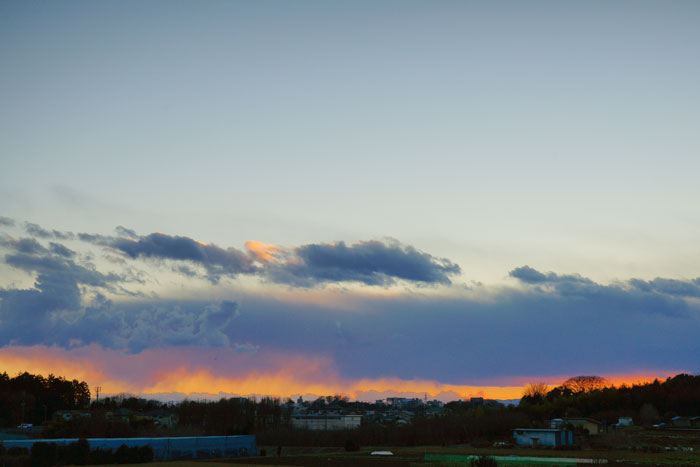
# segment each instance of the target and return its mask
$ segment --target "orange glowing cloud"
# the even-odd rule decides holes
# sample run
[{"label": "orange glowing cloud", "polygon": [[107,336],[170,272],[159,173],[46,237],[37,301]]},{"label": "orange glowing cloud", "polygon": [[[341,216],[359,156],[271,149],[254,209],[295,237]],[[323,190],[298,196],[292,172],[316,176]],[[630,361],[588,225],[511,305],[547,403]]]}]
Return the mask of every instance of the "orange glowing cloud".
[{"label": "orange glowing cloud", "polygon": [[275,260],[275,253],[283,250],[282,248],[274,245],[266,244],[261,242],[255,241],[246,241],[245,246],[249,251],[253,253],[258,260],[262,262],[269,262]]},{"label": "orange glowing cloud", "polygon": [[[139,354],[129,354],[93,345],[71,350],[46,346],[23,347],[11,347],[0,349],[0,370],[13,374],[25,371],[46,375],[51,374],[85,381],[92,387],[100,385],[105,395],[127,392],[153,396],[160,393],[205,394],[270,395],[283,398],[298,395],[320,395],[342,394],[354,399],[367,400],[394,395],[409,397],[420,397],[426,394],[430,397],[448,400],[478,396],[493,399],[520,399],[527,384],[521,377],[500,385],[471,385],[447,384],[431,380],[386,378],[347,379],[339,375],[332,360],[324,356],[293,355],[276,353],[238,354],[229,349],[186,348],[182,347],[145,350]],[[631,384],[652,381],[655,377],[649,373],[605,376],[612,385]],[[552,386],[560,384],[566,377],[552,381]]]}]

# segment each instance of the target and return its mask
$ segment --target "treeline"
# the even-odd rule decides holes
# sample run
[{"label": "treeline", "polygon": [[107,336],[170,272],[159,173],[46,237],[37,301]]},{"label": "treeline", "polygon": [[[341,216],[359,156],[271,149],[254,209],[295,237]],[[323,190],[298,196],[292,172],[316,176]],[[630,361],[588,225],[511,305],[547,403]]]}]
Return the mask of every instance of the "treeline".
[{"label": "treeline", "polygon": [[[383,421],[376,413],[387,410],[386,406],[351,401],[339,396],[320,397],[316,401],[303,403],[309,412],[363,413],[369,409],[376,415],[364,418],[360,429],[339,431],[310,431],[291,428],[290,419],[293,403],[267,397],[261,399],[225,398],[215,401],[185,401],[175,404],[124,396],[102,398],[89,404],[90,392],[86,384],[50,376],[45,378],[24,373],[14,378],[0,375],[0,419],[6,426],[19,424],[18,412],[24,401],[25,421],[34,422],[43,420],[45,410],[49,417],[54,410],[90,407],[90,411],[68,420],[56,419],[45,428],[43,437],[107,437],[233,435],[255,434],[260,444],[277,445],[343,446],[349,441],[362,445],[411,445],[424,444],[491,443],[495,440],[512,438],[512,429],[520,427],[546,427],[549,419],[556,418],[590,417],[610,425],[616,423],[620,417],[632,417],[637,425],[647,425],[670,420],[674,415],[700,416],[700,377],[684,374],[652,383],[617,387],[607,386],[601,377],[576,377],[553,389],[533,384],[517,406],[494,405],[463,401],[449,402],[438,416],[420,407],[412,409],[414,415],[410,424],[402,425]],[[155,426],[153,410],[175,415],[173,425]]]},{"label": "treeline", "polygon": [[[102,398],[92,403],[89,416],[55,421],[49,424],[41,436],[48,438],[82,437],[91,438],[222,435],[241,435],[278,429],[288,422],[290,412],[278,399],[266,397],[257,400],[245,398],[225,398],[215,401],[195,401],[185,400],[176,404],[165,404],[158,401],[133,397],[118,396]],[[176,415],[177,423],[171,427],[156,426],[153,420],[147,416],[153,411],[161,411]],[[114,415],[126,408],[130,413],[123,417]]]},{"label": "treeline", "polygon": [[86,439],[81,439],[66,445],[59,445],[55,443],[37,442],[32,445],[31,449],[14,447],[6,450],[0,442],[0,465],[10,467],[38,467],[62,465],[126,464],[153,462],[154,456],[153,450],[150,446],[132,447],[123,445],[115,450],[97,448],[93,450]]},{"label": "treeline", "polygon": [[517,408],[535,421],[542,421],[553,418],[576,417],[589,417],[610,424],[616,423],[619,417],[632,417],[637,425],[648,425],[669,420],[676,415],[691,416],[700,415],[700,375],[679,374],[662,382],[657,380],[651,383],[628,386],[624,385],[617,387],[612,386],[592,389],[582,388],[575,390],[565,384],[543,393],[525,395]]},{"label": "treeline", "polygon": [[12,378],[4,371],[0,376],[0,426],[5,427],[26,423],[38,424],[50,418],[56,410],[69,410],[90,407],[90,391],[87,383],[76,380],[69,381],[64,378],[51,375],[45,377],[24,372]]}]

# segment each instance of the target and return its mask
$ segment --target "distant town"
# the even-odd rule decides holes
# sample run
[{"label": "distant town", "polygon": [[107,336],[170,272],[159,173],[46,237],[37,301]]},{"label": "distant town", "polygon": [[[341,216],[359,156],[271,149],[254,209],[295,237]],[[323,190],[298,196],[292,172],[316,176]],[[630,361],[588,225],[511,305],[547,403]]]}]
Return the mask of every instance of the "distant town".
[{"label": "distant town", "polygon": [[477,397],[445,403],[427,398],[388,397],[371,403],[351,400],[341,395],[319,397],[311,400],[296,399],[229,397],[214,401],[194,400],[166,403],[125,394],[95,398],[86,383],[61,377],[34,375],[25,372],[13,377],[0,373],[0,418],[2,445],[0,457],[27,460],[42,455],[83,451],[84,462],[97,452],[107,464],[118,458],[135,462],[163,459],[213,457],[279,457],[305,446],[343,449],[344,453],[359,452],[363,446],[440,446],[447,450],[456,445],[463,449],[512,452],[576,450],[580,454],[590,450],[600,456],[602,452],[669,453],[696,459],[700,450],[700,376],[684,374],[647,384],[613,387],[597,376],[576,376],[555,387],[539,384],[528,385],[519,403],[506,405],[498,401]]}]

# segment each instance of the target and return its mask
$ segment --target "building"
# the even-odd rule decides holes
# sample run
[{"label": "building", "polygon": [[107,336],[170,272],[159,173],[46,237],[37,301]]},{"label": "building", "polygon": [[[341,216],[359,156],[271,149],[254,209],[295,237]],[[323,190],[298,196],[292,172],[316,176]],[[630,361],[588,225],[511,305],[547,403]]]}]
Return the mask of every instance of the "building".
[{"label": "building", "polygon": [[387,406],[388,405],[389,405],[395,408],[400,408],[408,404],[409,400],[410,399],[399,397],[390,397],[386,399]]},{"label": "building", "polygon": [[514,433],[515,445],[522,446],[538,447],[545,446],[549,447],[566,446],[570,446],[575,444],[574,435],[572,431],[568,430],[537,428],[515,428]]},{"label": "building", "polygon": [[625,427],[634,426],[633,418],[631,417],[619,417],[618,421],[619,422],[613,426],[620,427]]},{"label": "building", "polygon": [[129,423],[131,417],[133,413],[133,411],[129,409],[124,408],[120,408],[113,411],[106,412],[106,416],[107,420],[114,421],[119,420],[124,422]]},{"label": "building", "polygon": [[550,420],[550,428],[557,429],[564,429],[568,427],[573,426],[575,429],[584,431],[591,435],[598,435],[601,431],[601,422],[588,418],[572,418],[562,419],[558,418]]},{"label": "building", "polygon": [[691,417],[683,416],[675,416],[671,420],[673,427],[689,428],[694,427],[700,427],[700,416]]},{"label": "building", "polygon": [[330,430],[353,429],[360,427],[362,416],[360,415],[321,414],[313,415],[291,415],[291,424],[293,428],[313,430]]},{"label": "building", "polygon": [[[246,457],[258,455],[256,439],[254,435],[246,435],[242,436],[215,436],[193,437],[132,438],[91,438],[87,439],[91,449],[99,448],[105,450],[110,449],[115,451],[122,445],[134,447],[150,446],[153,450],[155,460],[195,459],[200,458]],[[75,438],[71,439],[42,439],[20,440],[6,440],[2,442],[7,450],[13,447],[25,448],[30,450],[35,442],[54,443],[59,446],[66,446],[79,440]]]},{"label": "building", "polygon": [[426,409],[424,413],[425,417],[430,418],[434,418],[442,416],[450,412],[446,409],[441,407],[432,407],[427,409]]},{"label": "building", "polygon": [[67,421],[75,419],[84,418],[91,418],[91,413],[87,410],[59,410],[53,413],[53,418],[56,420],[60,420]]},{"label": "building", "polygon": [[161,409],[158,409],[147,412],[145,415],[153,420],[154,424],[159,427],[170,428],[177,425],[179,417],[174,412],[170,412],[166,410]]}]

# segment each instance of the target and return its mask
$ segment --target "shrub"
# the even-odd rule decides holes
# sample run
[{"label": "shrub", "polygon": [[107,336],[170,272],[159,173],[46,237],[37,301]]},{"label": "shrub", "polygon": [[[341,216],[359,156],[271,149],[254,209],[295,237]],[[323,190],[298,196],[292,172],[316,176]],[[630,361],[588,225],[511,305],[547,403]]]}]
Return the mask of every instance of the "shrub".
[{"label": "shrub", "polygon": [[34,467],[40,467],[54,465],[58,464],[57,453],[57,447],[55,443],[37,442],[32,445],[30,453],[30,464]]},{"label": "shrub", "polygon": [[497,467],[497,463],[493,457],[487,456],[479,456],[477,460],[472,460],[471,463],[472,467]]},{"label": "shrub", "polygon": [[7,450],[7,455],[12,456],[25,456],[29,455],[29,450],[26,448],[22,447],[18,447],[14,446]]},{"label": "shrub", "polygon": [[138,453],[131,448],[123,444],[115,451],[114,456],[114,462],[118,464],[122,464],[133,463],[138,462]]},{"label": "shrub", "polygon": [[86,465],[90,463],[90,447],[89,443],[86,439],[82,438],[77,441],[70,443],[66,448],[65,455],[67,464],[71,465]]},{"label": "shrub", "polygon": [[137,448],[137,452],[138,462],[145,463],[152,462],[154,457],[154,453],[152,448],[150,445],[146,445]]},{"label": "shrub", "polygon": [[152,446],[146,446],[136,447],[138,446],[129,447],[124,444],[119,447],[113,456],[113,462],[118,464],[137,463],[143,463],[152,462],[154,457]]},{"label": "shrub", "polygon": [[350,452],[355,452],[360,450],[360,446],[358,441],[357,440],[352,438],[348,438],[345,443],[345,451]]},{"label": "shrub", "polygon": [[91,451],[90,456],[90,464],[114,464],[114,455],[111,449],[106,449],[96,448],[95,450]]}]

